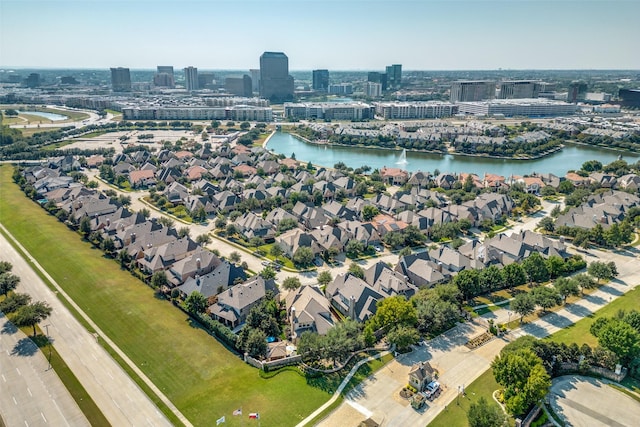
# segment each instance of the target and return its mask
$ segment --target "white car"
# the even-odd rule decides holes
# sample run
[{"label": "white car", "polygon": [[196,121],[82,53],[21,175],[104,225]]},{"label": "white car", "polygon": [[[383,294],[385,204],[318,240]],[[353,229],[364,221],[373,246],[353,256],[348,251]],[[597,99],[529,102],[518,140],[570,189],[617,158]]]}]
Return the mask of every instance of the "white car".
[{"label": "white car", "polygon": [[427,398],[431,399],[437,396],[440,390],[440,386],[439,382],[435,381],[432,381],[427,385],[425,393]]}]

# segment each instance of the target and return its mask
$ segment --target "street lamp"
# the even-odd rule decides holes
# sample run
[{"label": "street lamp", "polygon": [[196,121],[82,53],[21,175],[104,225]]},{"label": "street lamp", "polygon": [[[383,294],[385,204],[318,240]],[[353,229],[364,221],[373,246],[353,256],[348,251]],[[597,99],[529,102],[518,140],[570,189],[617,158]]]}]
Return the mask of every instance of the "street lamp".
[{"label": "street lamp", "polygon": [[510,311],[508,311],[508,325],[510,322],[510,318],[512,314],[512,312]]},{"label": "street lamp", "polygon": [[456,389],[458,389],[457,398],[456,400],[458,401],[456,402],[459,407],[459,400],[461,388],[461,386],[457,386],[459,387]]},{"label": "street lamp", "polygon": [[51,325],[49,324],[44,325],[44,326],[46,330],[46,334],[48,346],[49,353],[48,356],[48,366],[47,370],[51,369],[51,343],[48,331],[48,327]]}]

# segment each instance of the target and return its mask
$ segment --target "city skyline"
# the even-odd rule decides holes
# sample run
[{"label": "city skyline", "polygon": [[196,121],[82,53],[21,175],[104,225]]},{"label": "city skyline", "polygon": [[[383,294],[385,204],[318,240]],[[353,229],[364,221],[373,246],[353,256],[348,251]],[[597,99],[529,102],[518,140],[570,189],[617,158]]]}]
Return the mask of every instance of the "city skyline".
[{"label": "city skyline", "polygon": [[158,64],[173,64],[178,70],[190,65],[203,69],[243,70],[258,67],[260,54],[265,51],[283,51],[289,58],[291,71],[319,69],[342,70],[380,70],[392,63],[403,64],[403,70],[583,69],[640,69],[640,57],[635,52],[640,30],[635,21],[640,11],[640,2],[624,0],[560,1],[525,0],[509,2],[481,0],[457,1],[322,0],[236,1],[124,1],[22,0],[3,0],[0,5],[0,67],[41,68],[94,68],[127,67],[133,69],[153,69]]}]

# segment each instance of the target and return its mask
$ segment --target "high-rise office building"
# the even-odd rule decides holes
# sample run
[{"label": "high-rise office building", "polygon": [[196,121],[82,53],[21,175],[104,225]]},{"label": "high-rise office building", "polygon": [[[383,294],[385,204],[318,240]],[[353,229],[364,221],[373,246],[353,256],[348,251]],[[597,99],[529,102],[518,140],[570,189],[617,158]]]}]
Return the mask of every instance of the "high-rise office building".
[{"label": "high-rise office building", "polygon": [[252,81],[252,91],[255,93],[259,93],[260,89],[260,70],[258,69],[250,69],[250,74]]},{"label": "high-rise office building", "polygon": [[198,72],[198,89],[204,89],[213,88],[214,83],[215,79],[215,74],[212,72]]},{"label": "high-rise office building", "polygon": [[187,91],[194,91],[199,89],[198,72],[197,68],[192,66],[184,68],[185,80],[185,86]]},{"label": "high-rise office building", "polygon": [[131,91],[131,85],[130,70],[127,68],[117,67],[119,68],[111,68],[111,74],[112,90],[115,92],[122,92]]},{"label": "high-rise office building", "polygon": [[585,82],[577,81],[573,81],[575,82],[570,83],[568,89],[567,102],[574,103],[585,100],[586,95],[588,87]]},{"label": "high-rise office building", "polygon": [[26,87],[33,88],[40,86],[41,82],[41,78],[40,74],[36,73],[30,73],[28,77],[25,79],[24,83]]},{"label": "high-rise office building", "polygon": [[246,74],[242,76],[226,77],[225,82],[225,88],[226,92],[239,96],[244,97],[252,97],[252,81],[251,77]]},{"label": "high-rise office building", "polygon": [[312,89],[318,91],[322,91],[326,92],[328,88],[329,84],[329,71],[325,69],[312,70]]},{"label": "high-rise office building", "polygon": [[496,85],[495,81],[458,81],[452,83],[451,87],[450,98],[450,102],[471,102],[492,99],[495,97]]},{"label": "high-rise office building", "polygon": [[369,72],[368,75],[368,82],[379,83],[382,85],[382,91],[386,91],[387,87],[388,77],[386,73],[374,72]]},{"label": "high-rise office building", "polygon": [[157,66],[157,73],[159,74],[164,73],[169,74],[173,76],[174,75],[174,71],[173,66]]},{"label": "high-rise office building", "polygon": [[387,82],[387,86],[391,89],[397,89],[401,87],[402,73],[402,64],[394,64],[386,67]]},{"label": "high-rise office building", "polygon": [[541,87],[540,82],[531,80],[515,80],[513,81],[503,81],[499,82],[499,88],[498,99],[524,99],[537,98]]},{"label": "high-rise office building", "polygon": [[382,95],[382,87],[381,83],[367,82],[365,86],[365,95],[368,97],[374,98],[381,97]]},{"label": "high-rise office building", "polygon": [[282,52],[264,52],[260,57],[260,96],[275,101],[284,101],[293,99],[294,91],[294,81],[293,77],[289,75],[288,62],[288,57]]},{"label": "high-rise office building", "polygon": [[620,89],[618,95],[620,99],[620,105],[624,107],[631,107],[640,108],[640,89]]}]

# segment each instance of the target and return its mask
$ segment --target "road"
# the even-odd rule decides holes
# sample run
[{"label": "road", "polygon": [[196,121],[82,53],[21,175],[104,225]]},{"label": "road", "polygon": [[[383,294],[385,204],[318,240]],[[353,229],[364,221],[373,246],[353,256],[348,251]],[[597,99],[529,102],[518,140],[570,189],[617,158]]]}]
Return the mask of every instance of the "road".
[{"label": "road", "polygon": [[88,421],[53,369],[50,369],[46,358],[25,334],[9,322],[4,315],[0,312],[0,413],[5,423],[9,426],[90,426]]},{"label": "road", "polygon": [[564,376],[553,380],[550,395],[550,402],[554,412],[567,421],[567,425],[578,427],[614,427],[637,426],[640,419],[640,404],[631,397],[607,385],[607,381],[599,380],[594,378],[575,376]]},{"label": "road", "polygon": [[[3,260],[13,263],[13,273],[21,277],[21,281],[17,291],[30,294],[34,300],[48,301],[54,311],[46,321],[49,325],[49,334],[57,351],[96,403],[110,423],[115,426],[171,426],[169,422],[148,397],[87,330],[76,319],[7,240],[4,235],[0,234],[0,251]],[[22,425],[8,421],[8,425]]]}]

